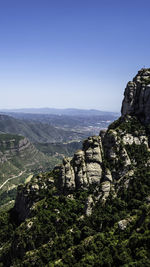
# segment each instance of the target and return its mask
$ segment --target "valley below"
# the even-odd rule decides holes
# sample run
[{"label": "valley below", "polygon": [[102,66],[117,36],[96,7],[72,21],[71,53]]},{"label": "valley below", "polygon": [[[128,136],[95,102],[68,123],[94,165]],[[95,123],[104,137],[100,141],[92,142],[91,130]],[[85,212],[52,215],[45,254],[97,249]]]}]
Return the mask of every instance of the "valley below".
[{"label": "valley below", "polygon": [[38,173],[52,170],[56,165],[61,163],[63,158],[67,156],[72,157],[75,151],[82,148],[82,141],[90,135],[98,135],[101,128],[107,128],[109,124],[118,115],[115,113],[107,113],[103,115],[79,114],[75,115],[53,114],[36,114],[12,112],[3,112],[0,116],[0,206],[5,205],[15,199],[17,185],[25,182],[27,177],[31,175],[35,175]]}]

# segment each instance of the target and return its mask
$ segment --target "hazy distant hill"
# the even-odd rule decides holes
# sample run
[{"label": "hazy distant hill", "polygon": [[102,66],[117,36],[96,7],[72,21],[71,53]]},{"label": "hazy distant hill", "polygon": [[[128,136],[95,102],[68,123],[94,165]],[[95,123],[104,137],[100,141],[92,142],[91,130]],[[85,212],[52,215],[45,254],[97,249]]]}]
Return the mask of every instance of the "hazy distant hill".
[{"label": "hazy distant hill", "polygon": [[10,112],[6,114],[16,119],[18,119],[22,121],[27,121],[32,122],[30,121],[45,123],[43,124],[48,124],[52,126],[70,131],[76,131],[84,133],[84,138],[88,137],[89,135],[98,134],[100,130],[100,129],[107,128],[109,124],[119,117],[119,113],[109,113],[102,115],[79,116],[75,115],[74,116],[64,115],[45,114],[41,114],[21,113]]},{"label": "hazy distant hill", "polygon": [[0,132],[3,133],[20,134],[26,137],[32,142],[44,142],[44,143],[48,142],[52,143],[53,142],[65,142],[71,140],[83,139],[85,136],[84,134],[71,131],[67,131],[62,129],[58,129],[55,127],[49,124],[35,121],[19,120],[9,116],[5,115],[0,115]]},{"label": "hazy distant hill", "polygon": [[118,114],[117,112],[113,112],[103,111],[92,109],[87,110],[85,109],[81,109],[69,108],[65,109],[47,108],[27,108],[23,109],[6,109],[0,110],[0,111],[8,113],[10,112],[21,113],[41,114],[45,114],[60,115],[77,116],[91,116],[108,115],[112,114],[113,115]]}]

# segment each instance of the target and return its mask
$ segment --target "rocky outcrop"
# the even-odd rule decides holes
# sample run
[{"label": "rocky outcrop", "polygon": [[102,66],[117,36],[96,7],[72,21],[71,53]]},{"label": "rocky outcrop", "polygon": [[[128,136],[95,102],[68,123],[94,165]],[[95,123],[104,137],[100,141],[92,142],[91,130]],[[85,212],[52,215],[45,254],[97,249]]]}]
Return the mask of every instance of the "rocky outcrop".
[{"label": "rocky outcrop", "polygon": [[89,195],[86,201],[85,208],[85,213],[88,217],[89,216],[92,214],[92,207],[94,203],[92,196],[93,195]]},{"label": "rocky outcrop", "polygon": [[95,137],[90,137],[86,140],[84,141],[83,146],[83,150],[80,150],[76,151],[73,158],[65,158],[62,165],[60,169],[60,188],[65,190],[63,191],[71,191],[76,189],[83,188],[83,189],[89,187],[89,185],[94,184],[99,185],[100,181],[102,177],[102,153],[103,155],[101,137],[99,136],[93,136]]},{"label": "rocky outcrop", "polygon": [[[75,153],[73,158],[65,158],[61,167],[60,166],[59,187],[66,195],[71,191],[78,190],[79,188],[88,189],[92,186],[99,187],[99,197],[105,202],[111,191],[115,195],[121,187],[121,184],[124,180],[124,185],[127,189],[131,178],[134,173],[133,166],[136,166],[136,162],[132,158],[129,146],[138,146],[142,145],[145,149],[149,150],[148,138],[145,131],[138,128],[134,130],[136,123],[138,126],[138,119],[140,118],[145,123],[150,122],[150,101],[149,97],[150,89],[150,69],[141,69],[133,80],[134,81],[128,83],[124,94],[124,98],[122,106],[122,116],[118,121],[115,126],[110,126],[107,131],[102,130],[99,136],[90,137],[84,141],[82,150],[79,150]],[[133,121],[134,116],[139,117]],[[88,199],[87,203],[92,203]],[[126,127],[127,124],[130,127]],[[133,129],[127,129],[131,127]],[[86,206],[90,207],[90,204]],[[88,214],[88,207],[87,212]]]},{"label": "rocky outcrop", "polygon": [[47,179],[46,179],[41,175],[40,177],[40,175],[31,180],[33,181],[31,182],[30,182],[23,187],[21,184],[18,188],[18,190],[15,205],[14,209],[16,213],[18,221],[20,222],[24,221],[27,217],[30,217],[31,213],[34,212],[34,205],[43,197],[42,193],[46,191],[54,182],[52,177],[50,177]]},{"label": "rocky outcrop", "polygon": [[[90,188],[90,186],[101,187],[100,193],[101,199],[105,202],[111,190],[114,190],[114,187],[117,182],[128,173],[131,166],[131,161],[127,151],[123,144],[133,144],[135,138],[122,131],[118,134],[115,130],[109,129],[105,134],[98,136],[90,137],[84,141],[83,145],[83,149],[76,152],[73,158],[65,158],[61,167],[60,168],[59,183],[59,187],[63,192],[67,194],[71,191],[78,190],[79,188],[86,189]],[[143,136],[140,140],[136,136],[136,143],[141,144]]]},{"label": "rocky outcrop", "polygon": [[122,105],[122,111],[121,109],[122,116],[129,115],[134,115],[138,116],[141,121],[145,123],[150,123],[150,69],[141,69],[132,81],[128,82],[127,86],[125,90],[124,97]]},{"label": "rocky outcrop", "polygon": [[126,218],[128,219],[124,219],[118,222],[118,228],[122,231],[123,231],[127,228],[128,224],[132,221],[131,218]]}]

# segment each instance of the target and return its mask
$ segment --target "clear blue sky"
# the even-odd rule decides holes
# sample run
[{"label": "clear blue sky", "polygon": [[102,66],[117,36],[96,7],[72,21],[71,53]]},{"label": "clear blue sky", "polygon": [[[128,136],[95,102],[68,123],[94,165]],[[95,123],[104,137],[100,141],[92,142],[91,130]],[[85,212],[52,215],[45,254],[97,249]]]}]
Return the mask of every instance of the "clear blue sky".
[{"label": "clear blue sky", "polygon": [[128,0],[124,1],[118,0],[30,0],[0,0],[0,88],[1,92],[0,103],[0,108],[45,107],[68,108],[72,107],[77,108],[90,108],[113,111],[119,111],[125,86],[128,81],[132,79],[139,69],[143,67],[150,67],[150,0]]}]

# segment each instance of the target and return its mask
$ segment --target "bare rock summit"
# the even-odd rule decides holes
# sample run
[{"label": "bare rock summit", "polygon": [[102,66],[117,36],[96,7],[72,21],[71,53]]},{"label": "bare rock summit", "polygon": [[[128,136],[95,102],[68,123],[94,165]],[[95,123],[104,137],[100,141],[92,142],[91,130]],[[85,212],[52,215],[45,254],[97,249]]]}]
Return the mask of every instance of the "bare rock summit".
[{"label": "bare rock summit", "polygon": [[146,124],[150,123],[150,68],[144,68],[137,72],[139,73],[133,78],[133,80],[129,82],[128,83],[125,89],[121,112],[122,116],[129,115],[133,115],[137,116],[140,120],[142,122]]}]

